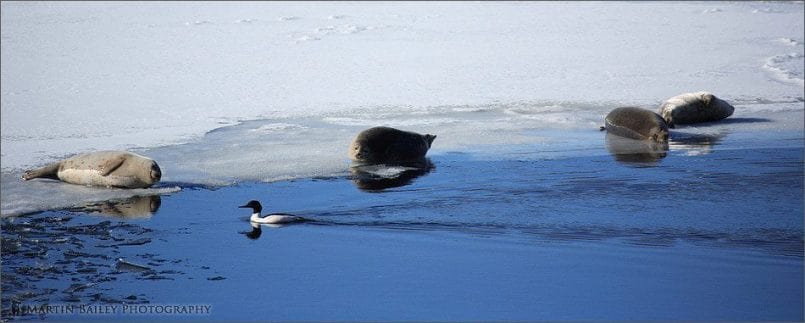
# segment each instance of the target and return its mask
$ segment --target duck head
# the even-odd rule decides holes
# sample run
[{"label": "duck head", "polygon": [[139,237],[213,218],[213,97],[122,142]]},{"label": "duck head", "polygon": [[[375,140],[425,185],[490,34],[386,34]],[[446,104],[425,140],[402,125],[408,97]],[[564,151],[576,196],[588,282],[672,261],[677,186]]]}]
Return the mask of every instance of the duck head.
[{"label": "duck head", "polygon": [[238,207],[241,208],[252,208],[254,213],[259,213],[262,211],[262,207],[259,201],[255,200],[251,200],[246,204]]}]

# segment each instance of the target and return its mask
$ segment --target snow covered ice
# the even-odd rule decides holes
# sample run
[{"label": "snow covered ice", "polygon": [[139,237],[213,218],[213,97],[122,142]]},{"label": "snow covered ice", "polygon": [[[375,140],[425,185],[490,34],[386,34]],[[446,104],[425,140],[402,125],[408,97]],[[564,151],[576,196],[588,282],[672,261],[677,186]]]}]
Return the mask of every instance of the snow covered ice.
[{"label": "snow covered ice", "polygon": [[[770,124],[751,124],[746,127],[803,129],[803,2],[721,2],[419,3],[160,3],[106,3],[2,2],[2,215],[9,215],[68,206],[94,200],[178,190],[183,183],[217,185],[253,180],[267,181],[343,174],[348,171],[347,146],[358,130],[383,124],[438,136],[431,154],[453,151],[492,152],[487,146],[524,143],[550,145],[557,137],[532,135],[532,129],[576,130],[596,128],[609,110],[619,105],[636,105],[654,109],[665,99],[684,92],[709,91],[735,105],[735,117],[763,117],[775,121]],[[164,172],[164,186],[138,192],[74,187],[47,182],[21,182],[20,172],[81,152],[125,148],[157,159]]]}]

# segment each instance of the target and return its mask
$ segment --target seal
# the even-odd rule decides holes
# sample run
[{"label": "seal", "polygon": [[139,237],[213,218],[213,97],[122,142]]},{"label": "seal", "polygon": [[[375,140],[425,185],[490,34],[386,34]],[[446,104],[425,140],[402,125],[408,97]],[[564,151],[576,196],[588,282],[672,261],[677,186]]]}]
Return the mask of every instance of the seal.
[{"label": "seal", "polygon": [[428,134],[424,135],[412,132],[404,131],[388,127],[374,127],[366,130],[359,133],[350,145],[348,155],[355,162],[366,164],[395,163],[422,160],[431,146],[436,136]]},{"label": "seal", "polygon": [[122,151],[104,151],[78,155],[43,167],[25,172],[22,177],[25,181],[37,178],[46,178],[60,180],[67,183],[82,185],[124,188],[147,188],[158,182],[161,178],[162,173],[157,163],[151,159],[134,153]]},{"label": "seal", "polygon": [[678,95],[668,99],[660,106],[659,113],[669,126],[672,127],[677,124],[688,124],[717,121],[728,117],[732,115],[734,111],[734,107],[725,101],[708,92],[696,92],[694,93],[687,93]]},{"label": "seal", "polygon": [[609,133],[620,136],[634,139],[643,140],[647,139],[659,142],[667,142],[669,134],[668,126],[661,116],[649,110],[636,107],[620,107],[611,111],[605,118],[605,126],[600,130],[605,130]]}]

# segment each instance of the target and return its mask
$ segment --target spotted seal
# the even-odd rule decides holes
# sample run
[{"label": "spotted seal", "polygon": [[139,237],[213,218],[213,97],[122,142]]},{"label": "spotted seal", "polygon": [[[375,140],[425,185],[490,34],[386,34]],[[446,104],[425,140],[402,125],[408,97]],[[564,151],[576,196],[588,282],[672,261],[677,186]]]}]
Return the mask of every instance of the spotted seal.
[{"label": "spotted seal", "polygon": [[684,93],[667,99],[659,108],[659,113],[669,126],[672,127],[677,124],[687,124],[717,121],[728,117],[732,115],[735,108],[725,101],[708,92]]},{"label": "spotted seal", "polygon": [[37,169],[26,171],[22,177],[25,181],[37,178],[45,178],[54,179],[73,184],[95,186],[125,188],[147,188],[160,181],[162,173],[157,163],[151,159],[134,153],[122,151],[103,151],[99,152],[78,155]]}]

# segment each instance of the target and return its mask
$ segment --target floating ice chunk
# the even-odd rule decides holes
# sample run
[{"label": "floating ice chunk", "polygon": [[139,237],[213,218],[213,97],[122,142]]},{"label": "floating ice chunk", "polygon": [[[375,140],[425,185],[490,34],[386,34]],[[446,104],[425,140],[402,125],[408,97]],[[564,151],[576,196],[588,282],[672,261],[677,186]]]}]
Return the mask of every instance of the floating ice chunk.
[{"label": "floating ice chunk", "polygon": [[300,18],[301,17],[293,16],[283,16],[278,18],[277,17],[278,21],[288,21],[299,20]]},{"label": "floating ice chunk", "polygon": [[709,8],[711,9],[706,9],[701,12],[704,14],[708,14],[713,13],[722,12],[722,9],[718,8]]},{"label": "floating ice chunk", "polygon": [[120,271],[137,272],[149,272],[154,270],[149,267],[144,265],[129,262],[121,258],[117,258],[115,266],[116,270]]},{"label": "floating ice chunk", "polygon": [[406,171],[416,170],[419,168],[396,165],[392,165],[380,164],[378,165],[371,165],[361,166],[360,169],[363,172],[383,178],[396,178],[402,175]]},{"label": "floating ice chunk", "polygon": [[327,17],[328,19],[335,20],[342,19],[346,17],[345,15],[332,15]]}]

